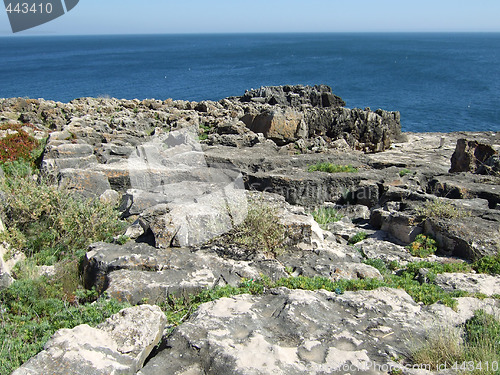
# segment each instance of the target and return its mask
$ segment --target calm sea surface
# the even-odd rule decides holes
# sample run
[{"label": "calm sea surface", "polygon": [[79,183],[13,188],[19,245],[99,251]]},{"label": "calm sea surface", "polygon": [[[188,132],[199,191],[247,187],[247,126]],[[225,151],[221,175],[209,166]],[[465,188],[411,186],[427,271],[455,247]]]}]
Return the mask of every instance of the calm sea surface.
[{"label": "calm sea surface", "polygon": [[327,84],[352,107],[367,107],[401,111],[404,131],[500,131],[500,34],[296,34],[97,36],[47,37],[0,37],[0,97],[22,97],[43,98],[66,102],[84,96],[104,96],[132,99],[156,98],[160,99],[217,100],[227,96],[240,95],[247,89],[268,85],[301,84]]}]

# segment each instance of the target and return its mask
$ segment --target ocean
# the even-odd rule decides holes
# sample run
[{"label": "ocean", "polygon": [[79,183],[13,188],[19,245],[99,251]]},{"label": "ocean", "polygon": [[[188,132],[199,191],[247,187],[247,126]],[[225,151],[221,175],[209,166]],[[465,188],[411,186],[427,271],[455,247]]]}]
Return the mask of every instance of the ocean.
[{"label": "ocean", "polygon": [[205,100],[217,100],[229,96],[241,95],[248,89],[269,85],[302,84],[306,85],[327,84],[352,107],[401,111],[402,130],[415,132],[486,131],[500,131],[500,33],[450,34],[442,33],[333,34],[248,34],[222,35],[181,35],[6,37],[0,38],[0,97],[19,97],[42,98],[65,102],[84,96],[100,97]]}]

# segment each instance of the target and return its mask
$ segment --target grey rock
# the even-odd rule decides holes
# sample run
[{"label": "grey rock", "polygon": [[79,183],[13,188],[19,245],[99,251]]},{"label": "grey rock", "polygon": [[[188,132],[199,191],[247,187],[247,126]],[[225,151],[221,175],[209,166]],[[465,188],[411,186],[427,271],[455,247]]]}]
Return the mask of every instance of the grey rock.
[{"label": "grey rock", "polygon": [[428,218],[425,222],[425,233],[430,234],[435,238],[441,247],[452,255],[473,261],[477,260],[484,256],[495,255],[500,251],[500,222],[489,219],[486,220],[479,217],[472,216],[459,219],[444,219]]},{"label": "grey rock", "polygon": [[31,359],[13,373],[13,375],[56,374],[76,374],[80,375],[99,374],[135,374],[143,365],[145,360],[155,346],[161,339],[167,318],[157,306],[142,305],[123,310],[95,328],[85,325],[81,325],[71,329],[58,330],[45,346],[43,351]]},{"label": "grey rock", "polygon": [[374,367],[391,364],[390,356],[404,356],[408,344],[403,337],[410,337],[414,340],[424,340],[427,332],[434,327],[436,316],[457,315],[452,309],[444,307],[436,312],[417,304],[402,290],[382,288],[372,291],[348,292],[342,295],[323,291],[313,292],[280,288],[261,296],[242,295],[205,304],[185,323],[176,329],[167,341],[165,349],[152,359],[141,371],[141,375],[193,373],[191,374],[297,374],[354,373],[365,370],[366,374],[384,374],[388,372]]},{"label": "grey rock", "polygon": [[365,256],[369,259],[381,259],[387,264],[393,261],[395,261],[402,265],[412,261],[413,258],[409,252],[404,246],[398,245],[392,242],[387,241],[383,241],[373,238],[369,238],[357,244],[356,245]]},{"label": "grey rock", "polygon": [[429,193],[435,194],[440,197],[445,197],[458,200],[465,199],[471,199],[478,198],[487,200],[490,208],[494,209],[498,205],[500,208],[500,178],[493,176],[481,176],[463,173],[462,174],[446,175],[435,175],[429,180],[427,189]]},{"label": "grey rock", "polygon": [[462,290],[471,293],[481,293],[488,296],[496,295],[500,295],[500,275],[495,275],[460,273],[444,273],[436,276],[435,283],[444,290],[451,292],[457,290]]},{"label": "grey rock", "polygon": [[92,170],[84,169],[80,169],[64,168],[66,169],[61,169],[58,175],[59,185],[87,197],[98,197],[111,189],[107,176],[104,173]]},{"label": "grey rock", "polygon": [[102,203],[109,204],[113,206],[118,206],[120,202],[120,198],[121,198],[120,194],[114,190],[110,189],[106,189],[99,197],[99,199]]},{"label": "grey rock", "polygon": [[194,250],[182,248],[175,248],[167,250],[157,249],[148,245],[129,242],[122,246],[111,244],[100,243],[92,245],[83,262],[83,273],[84,285],[88,288],[94,287],[100,292],[106,291],[112,296],[136,305],[146,299],[151,303],[163,301],[168,295],[185,296],[198,292],[205,288],[228,284],[236,286],[241,282],[241,278],[256,279],[263,273],[274,280],[286,276],[285,267],[275,260],[258,259],[246,261],[234,261],[219,257],[215,251],[209,250]]},{"label": "grey rock", "polygon": [[315,107],[340,107],[345,106],[345,102],[340,98],[332,94],[331,88],[325,85],[321,85],[312,87],[308,86],[296,85],[298,86],[285,86],[263,87],[259,89],[246,91],[242,97],[236,98],[243,102],[249,102],[266,103],[272,105],[282,105],[296,107],[300,106],[304,104],[309,104]]},{"label": "grey rock", "polygon": [[395,238],[405,244],[408,244],[414,241],[417,235],[422,234],[424,230],[423,225],[420,221],[416,220],[416,216],[415,213],[402,211],[391,211],[386,208],[377,209],[373,210],[370,219],[371,225],[378,229],[385,231],[392,235]]}]

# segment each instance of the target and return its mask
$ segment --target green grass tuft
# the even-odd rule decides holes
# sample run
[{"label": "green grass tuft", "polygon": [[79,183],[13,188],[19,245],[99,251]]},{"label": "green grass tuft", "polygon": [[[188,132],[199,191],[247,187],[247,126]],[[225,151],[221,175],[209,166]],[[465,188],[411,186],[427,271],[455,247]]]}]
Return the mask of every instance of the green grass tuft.
[{"label": "green grass tuft", "polygon": [[235,228],[232,232],[224,236],[231,242],[242,246],[251,251],[261,251],[269,257],[274,257],[282,251],[285,238],[286,229],[284,225],[280,223],[277,208],[268,203],[261,200],[256,200],[249,203],[247,215],[243,223]]},{"label": "green grass tuft", "polygon": [[471,319],[467,320],[460,330],[451,328],[447,330],[438,330],[430,334],[428,340],[413,351],[411,360],[415,363],[422,363],[429,364],[433,370],[445,366],[456,373],[464,373],[476,375],[500,375],[499,361],[500,355],[500,320],[482,310],[478,310]]},{"label": "green grass tuft", "polygon": [[337,210],[332,207],[320,207],[311,213],[315,221],[316,221],[324,230],[328,224],[340,221],[344,217]]},{"label": "green grass tuft", "polygon": [[356,168],[350,165],[342,165],[334,164],[326,162],[322,162],[324,163],[320,163],[313,165],[309,166],[308,169],[309,172],[313,172],[318,171],[330,173],[354,173],[358,172],[358,168]]},{"label": "green grass tuft", "polygon": [[353,245],[364,240],[368,237],[368,234],[364,232],[358,232],[358,233],[351,237],[348,242],[351,245]]}]

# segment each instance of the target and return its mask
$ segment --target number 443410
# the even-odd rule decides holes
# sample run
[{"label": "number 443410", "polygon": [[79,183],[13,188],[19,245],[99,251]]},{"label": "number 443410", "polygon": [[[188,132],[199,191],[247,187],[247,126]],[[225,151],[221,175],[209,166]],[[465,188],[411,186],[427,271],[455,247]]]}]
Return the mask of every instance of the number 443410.
[{"label": "number 443410", "polygon": [[30,4],[26,3],[8,3],[6,7],[7,13],[16,13],[20,14],[37,13],[46,13],[51,14],[53,9],[52,3],[48,2],[44,3],[35,4],[37,3]]}]

